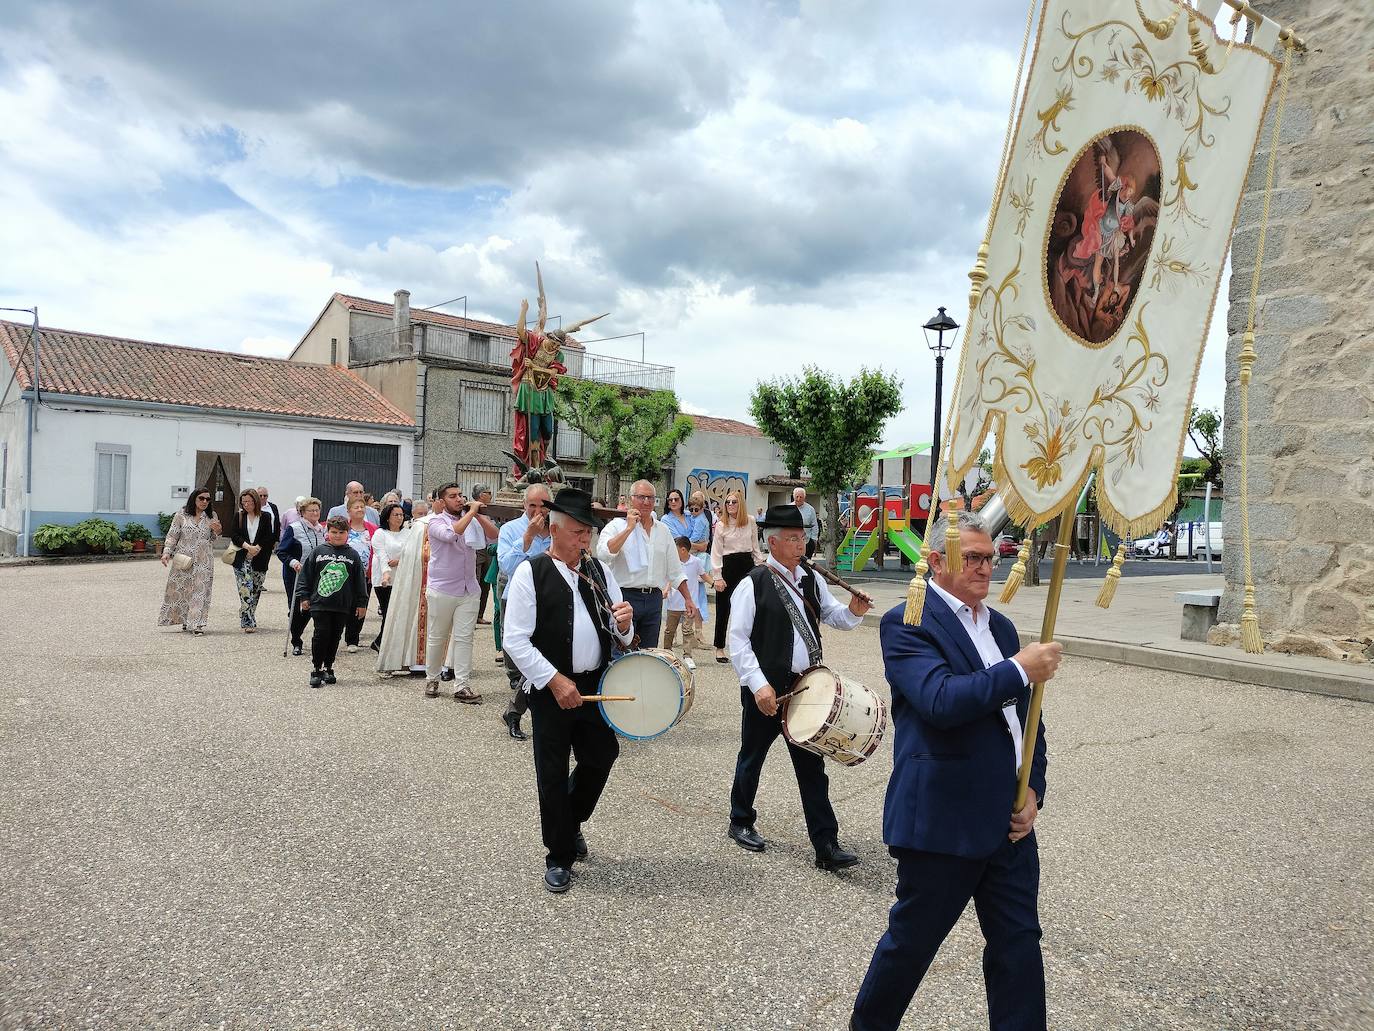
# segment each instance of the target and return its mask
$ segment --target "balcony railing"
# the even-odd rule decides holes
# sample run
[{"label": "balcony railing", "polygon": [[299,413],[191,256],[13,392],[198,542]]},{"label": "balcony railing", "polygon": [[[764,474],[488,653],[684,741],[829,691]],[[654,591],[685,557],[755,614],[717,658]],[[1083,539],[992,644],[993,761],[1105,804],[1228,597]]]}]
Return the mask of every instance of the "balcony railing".
[{"label": "balcony railing", "polygon": [[[452,328],[423,324],[412,325],[410,341],[401,340],[397,330],[389,329],[352,336],[350,340],[350,364],[366,364],[406,356],[476,363],[509,373],[511,366],[510,353],[515,345],[514,337],[486,336]],[[675,370],[670,367],[567,349],[563,354],[569,376],[604,383],[650,390],[674,390]]]}]

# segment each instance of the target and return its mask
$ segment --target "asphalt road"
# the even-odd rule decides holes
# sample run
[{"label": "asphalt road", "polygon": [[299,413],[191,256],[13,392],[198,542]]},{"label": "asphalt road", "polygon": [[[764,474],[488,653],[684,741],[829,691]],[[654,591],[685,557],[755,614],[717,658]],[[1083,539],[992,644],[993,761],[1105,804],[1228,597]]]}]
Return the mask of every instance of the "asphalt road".
[{"label": "asphalt road", "polygon": [[[153,627],[165,573],[153,563],[0,570],[4,625],[0,647],[0,1027],[691,1029],[841,1028],[885,918],[896,871],[879,838],[891,745],[858,769],[830,768],[842,842],[863,856],[860,867],[837,877],[813,869],[790,767],[779,750],[766,768],[759,803],[768,852],[747,855],[724,837],[740,703],[726,667],[702,663],[696,704],[685,723],[654,743],[627,744],[587,834],[593,855],[564,897],[544,892],[529,745],[509,741],[497,716],[505,691],[489,636],[479,636],[477,686],[491,697],[479,708],[423,699],[415,681],[377,680],[364,653],[342,657],[338,687],[308,691],[305,660],[281,658],[284,601],[278,579],[262,610],[271,632],[241,636],[229,571],[218,564],[212,632],[200,639]],[[1374,709],[1355,703],[1071,659],[1047,697],[1050,793],[1039,826],[1050,1025],[1062,1029],[1374,1028],[1374,835],[1370,823]],[[966,912],[916,997],[909,1028],[986,1027],[977,922]],[[826,635],[830,663],[884,693],[876,630]]]}]

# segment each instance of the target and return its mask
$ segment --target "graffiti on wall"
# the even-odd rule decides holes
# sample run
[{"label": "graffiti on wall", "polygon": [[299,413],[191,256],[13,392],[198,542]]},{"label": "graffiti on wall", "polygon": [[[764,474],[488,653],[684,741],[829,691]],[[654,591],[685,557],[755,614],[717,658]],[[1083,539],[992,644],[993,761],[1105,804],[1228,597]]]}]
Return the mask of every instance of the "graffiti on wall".
[{"label": "graffiti on wall", "polygon": [[747,472],[694,468],[688,475],[684,492],[689,498],[694,491],[701,491],[709,502],[723,503],[727,493],[738,492],[747,504],[749,477]]}]

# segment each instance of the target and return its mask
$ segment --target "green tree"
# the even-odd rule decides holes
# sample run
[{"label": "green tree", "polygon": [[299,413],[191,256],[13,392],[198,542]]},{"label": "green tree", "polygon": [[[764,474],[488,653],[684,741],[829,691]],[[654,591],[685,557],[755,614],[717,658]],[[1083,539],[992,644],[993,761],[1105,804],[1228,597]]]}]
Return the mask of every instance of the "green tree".
[{"label": "green tree", "polygon": [[784,390],[756,391],[751,402],[751,413],[759,428],[770,427],[764,431],[782,451],[784,463],[791,478],[800,478],[806,462],[807,437],[797,414],[794,394],[788,394]]},{"label": "green tree", "polygon": [[1189,438],[1207,465],[1203,479],[1219,487],[1222,483],[1224,456],[1221,439],[1222,415],[1214,409],[1192,406],[1188,430]]},{"label": "green tree", "polygon": [[593,445],[587,464],[595,472],[605,471],[612,481],[609,492],[613,496],[620,493],[620,481],[645,479],[658,484],[664,467],[671,464],[678,448],[694,431],[691,418],[680,413],[676,395],[670,391],[624,391],[603,383],[565,378],[560,381],[555,401],[558,417],[583,432]]},{"label": "green tree", "polygon": [[[901,382],[894,375],[864,368],[849,382],[809,365],[799,379],[788,378],[757,384],[751,399],[751,413],[760,429],[788,453],[799,454],[798,461],[809,470],[813,492],[820,494],[829,528],[839,526],[839,492],[851,489],[866,478],[873,448],[879,443],[886,420],[901,411]],[[833,566],[838,542],[834,532],[829,533],[826,545],[827,558]],[[782,441],[792,441],[793,453]]]}]

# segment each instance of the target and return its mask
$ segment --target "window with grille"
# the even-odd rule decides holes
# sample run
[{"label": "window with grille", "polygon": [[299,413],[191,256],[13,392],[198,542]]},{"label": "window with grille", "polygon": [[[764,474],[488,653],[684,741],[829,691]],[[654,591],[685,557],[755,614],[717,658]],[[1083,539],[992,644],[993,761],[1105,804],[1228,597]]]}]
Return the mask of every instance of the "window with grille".
[{"label": "window with grille", "polygon": [[467,357],[471,360],[486,363],[491,363],[491,338],[485,335],[469,334],[467,345]]},{"label": "window with grille", "polygon": [[128,471],[130,448],[124,445],[96,443],[96,473],[95,510],[99,512],[115,512],[124,513],[128,511]]},{"label": "window with grille", "polygon": [[463,381],[461,388],[460,403],[460,429],[481,433],[502,434],[507,433],[507,414],[510,403],[508,388]]},{"label": "window with grille", "polygon": [[581,431],[564,421],[558,420],[557,426],[556,456],[561,459],[567,459],[586,460],[590,455],[592,448],[592,444],[589,438]]},{"label": "window with grille", "polygon": [[504,481],[505,471],[502,467],[488,466],[468,466],[455,464],[454,481],[459,484],[464,494],[470,497],[474,486],[484,484],[494,492],[502,488]]}]

